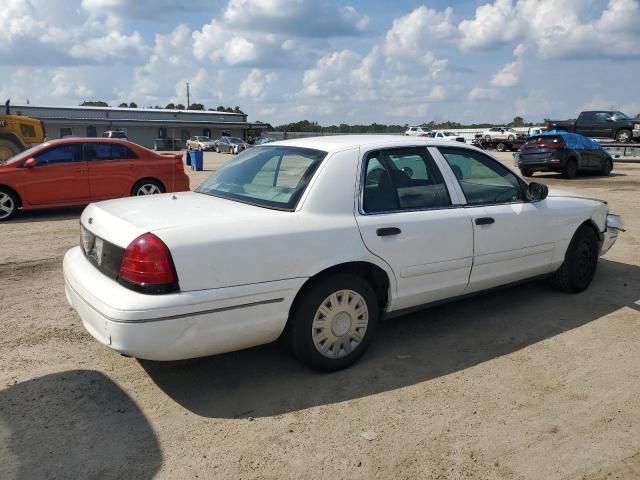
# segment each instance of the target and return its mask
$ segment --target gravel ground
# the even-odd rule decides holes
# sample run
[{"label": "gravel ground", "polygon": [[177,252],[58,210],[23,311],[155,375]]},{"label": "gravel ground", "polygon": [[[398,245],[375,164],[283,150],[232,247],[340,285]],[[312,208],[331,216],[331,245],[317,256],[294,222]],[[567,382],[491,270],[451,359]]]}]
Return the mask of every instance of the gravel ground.
[{"label": "gravel ground", "polygon": [[[330,478],[633,479],[640,478],[640,200],[640,164],[616,163],[612,177],[584,176],[570,182],[555,175],[536,174],[536,181],[608,200],[612,211],[624,215],[628,230],[602,260],[592,286],[583,294],[567,295],[552,291],[538,280],[384,322],[367,355],[351,369],[326,376],[308,370],[273,345],[230,354],[182,362],[152,363],[123,357],[92,340],[66,302],[61,267],[63,252],[78,243],[79,208],[26,214],[0,228],[0,478],[274,478]],[[230,157],[207,152],[204,172],[190,173],[193,188]],[[511,164],[510,153],[500,158]]]}]

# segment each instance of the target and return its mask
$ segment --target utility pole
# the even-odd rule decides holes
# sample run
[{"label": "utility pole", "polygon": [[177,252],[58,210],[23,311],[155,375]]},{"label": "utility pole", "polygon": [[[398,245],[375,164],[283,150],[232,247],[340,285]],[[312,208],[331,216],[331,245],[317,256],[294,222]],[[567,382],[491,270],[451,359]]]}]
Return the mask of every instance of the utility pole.
[{"label": "utility pole", "polygon": [[189,83],[189,82],[186,83],[187,91],[187,102],[186,109],[189,109],[190,103]]}]

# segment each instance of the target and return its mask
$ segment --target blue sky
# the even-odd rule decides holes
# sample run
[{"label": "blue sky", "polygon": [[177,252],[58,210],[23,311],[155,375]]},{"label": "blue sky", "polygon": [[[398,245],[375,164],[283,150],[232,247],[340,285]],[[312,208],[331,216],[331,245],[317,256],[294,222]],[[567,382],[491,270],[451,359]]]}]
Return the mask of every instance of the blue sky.
[{"label": "blue sky", "polygon": [[414,124],[431,121],[506,122],[518,114],[528,121],[571,117],[584,108],[617,108],[633,116],[640,112],[637,88],[640,70],[640,0],[478,0],[461,2],[441,1],[224,0],[5,0],[0,15],[0,98],[45,105],[75,105],[84,100],[104,100],[113,105],[133,101],[142,107],[186,102],[186,81],[191,84],[191,100],[210,107],[239,105],[252,119],[278,124],[305,119],[325,124],[372,123]]}]

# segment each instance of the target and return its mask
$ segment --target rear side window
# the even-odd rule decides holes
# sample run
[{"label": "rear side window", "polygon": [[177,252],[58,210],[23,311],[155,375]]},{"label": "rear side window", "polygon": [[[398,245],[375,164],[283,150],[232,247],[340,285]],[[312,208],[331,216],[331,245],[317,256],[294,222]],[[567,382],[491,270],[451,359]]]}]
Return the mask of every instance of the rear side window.
[{"label": "rear side window", "polygon": [[426,149],[422,148],[406,148],[377,151],[369,154],[366,161],[363,191],[363,210],[368,213],[375,213],[408,210],[416,210],[447,207],[452,204],[443,178],[437,166]]},{"label": "rear side window", "polygon": [[133,151],[123,145],[107,143],[90,143],[85,145],[85,153],[87,160],[108,160],[131,159],[138,158]]}]

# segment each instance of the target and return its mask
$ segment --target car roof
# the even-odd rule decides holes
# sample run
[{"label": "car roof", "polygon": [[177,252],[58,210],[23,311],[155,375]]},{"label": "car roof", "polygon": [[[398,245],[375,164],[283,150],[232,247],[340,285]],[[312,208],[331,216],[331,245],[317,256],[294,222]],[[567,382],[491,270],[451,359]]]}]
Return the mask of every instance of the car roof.
[{"label": "car roof", "polygon": [[[451,147],[451,143],[446,141],[440,141],[432,138],[418,137],[406,137],[402,135],[377,135],[366,134],[362,135],[343,135],[312,137],[294,139],[269,143],[265,148],[270,148],[273,146],[287,146],[314,149],[325,151],[330,153],[355,148],[359,148],[363,150],[368,150],[380,148],[417,146],[436,146]],[[469,145],[461,144],[455,147],[477,150],[477,148]]]},{"label": "car roof", "polygon": [[104,143],[104,142],[121,144],[129,146],[133,144],[127,140],[120,138],[114,138],[92,137],[68,137],[70,138],[54,139],[48,140],[44,143],[51,145],[55,145],[69,143],[95,142],[99,142]]}]

